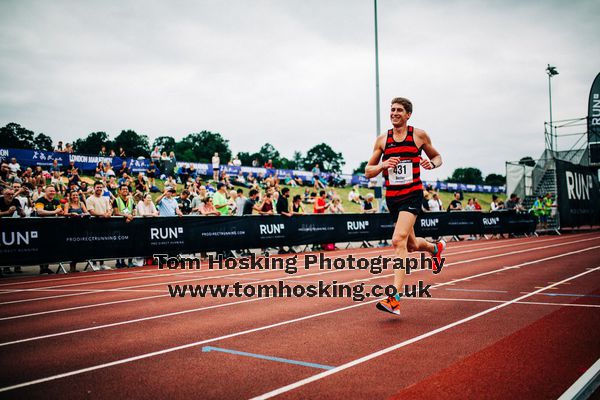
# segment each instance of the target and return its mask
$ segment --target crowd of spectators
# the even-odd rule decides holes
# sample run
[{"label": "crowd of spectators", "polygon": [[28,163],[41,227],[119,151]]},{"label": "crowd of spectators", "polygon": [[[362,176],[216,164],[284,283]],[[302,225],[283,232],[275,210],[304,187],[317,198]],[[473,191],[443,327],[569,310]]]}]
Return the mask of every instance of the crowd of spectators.
[{"label": "crowd of spectators", "polygon": [[[297,176],[279,177],[268,170],[264,173],[230,176],[225,170],[219,171],[221,161],[217,152],[211,160],[214,171],[213,177],[202,177],[191,163],[178,166],[173,151],[168,155],[157,147],[152,153],[149,167],[134,174],[125,161],[120,165],[112,166],[110,162],[98,162],[92,176],[83,177],[73,161],[66,166],[59,165],[56,159],[50,167],[22,168],[15,158],[0,165],[0,217],[24,217],[103,218],[118,217],[128,222],[137,217],[238,216],[254,214],[291,216],[306,214],[340,214],[346,212],[342,199],[336,191],[336,187],[346,185],[334,174],[328,180],[322,179],[318,163],[312,170],[312,180],[306,181]],[[458,192],[446,209],[438,194],[429,187],[424,193],[423,212],[469,210],[480,211],[481,207],[476,198],[468,199],[464,208],[462,195]],[[361,194],[359,185],[354,185],[347,195],[347,203],[359,205],[362,213],[375,213],[385,211],[385,203],[378,208],[372,193]],[[512,195],[505,206],[495,195],[490,209],[521,209],[520,200]],[[290,188],[304,185],[304,193],[291,197]],[[73,152],[69,143],[63,148],[60,141],[56,149]],[[99,155],[111,155],[114,151],[108,151],[102,146]],[[52,273],[48,267],[43,265],[40,273]],[[241,165],[239,159],[235,158],[228,164]],[[263,167],[272,168],[272,160],[268,160]],[[126,266],[124,259],[118,261],[117,267]],[[125,153],[121,147],[118,154],[124,157]],[[72,264],[71,271],[77,272],[76,265]]]},{"label": "crowd of spectators", "polygon": [[[280,214],[288,217],[310,213],[320,214],[329,213],[337,214],[345,212],[340,196],[326,181],[310,182],[306,187],[308,195],[304,199],[299,194],[290,199],[290,189],[282,184],[297,186],[304,183],[299,177],[288,177],[281,179],[274,175],[264,174],[231,177],[224,171],[214,174],[211,180],[204,180],[195,170],[193,165],[184,165],[167,176],[162,176],[156,163],[166,164],[161,155],[158,160],[155,149],[152,161],[146,171],[133,174],[126,161],[115,167],[109,162],[98,162],[91,177],[83,178],[73,162],[66,166],[59,165],[57,159],[47,168],[22,168],[14,158],[0,166],[0,217],[24,217],[103,218],[118,217],[128,222],[137,217],[191,216],[266,215]],[[357,199],[364,207],[365,212],[372,212],[372,198],[368,195]],[[41,273],[53,273],[47,265],[41,265]],[[156,180],[160,177],[164,178],[163,189],[159,189]],[[215,167],[220,163],[216,152],[212,160]],[[117,260],[117,268],[127,266],[124,260]],[[71,272],[77,272],[76,264],[71,262]],[[320,188],[319,192],[310,192],[310,186]],[[100,154],[106,154],[106,148],[102,147]],[[5,268],[4,273],[10,272]]]}]

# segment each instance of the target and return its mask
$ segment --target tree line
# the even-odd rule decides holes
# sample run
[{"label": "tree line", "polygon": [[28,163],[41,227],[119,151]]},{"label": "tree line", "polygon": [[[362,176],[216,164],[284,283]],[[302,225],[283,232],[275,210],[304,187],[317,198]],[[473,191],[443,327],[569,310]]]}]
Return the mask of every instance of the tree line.
[{"label": "tree line", "polygon": [[[177,160],[204,163],[210,163],[215,152],[219,154],[222,163],[226,163],[232,159],[232,153],[228,141],[219,133],[204,130],[189,134],[178,141],[170,136],[159,136],[151,144],[148,136],[139,134],[133,130],[123,130],[112,140],[105,131],[92,132],[84,138],[77,139],[72,143],[74,152],[81,154],[98,154],[103,145],[107,150],[114,149],[117,153],[121,147],[129,157],[148,157],[155,147],[159,147],[161,152],[173,152]],[[345,163],[342,153],[334,151],[327,143],[321,143],[314,146],[304,155],[296,150],[291,158],[285,158],[271,143],[265,143],[255,152],[238,152],[237,156],[243,165],[250,166],[257,163],[261,167],[270,160],[274,168],[310,170],[318,163],[322,172],[340,172]],[[53,139],[43,133],[37,134],[16,123],[10,123],[0,129],[0,148],[31,149],[53,151]],[[500,186],[506,183],[505,176],[493,173],[483,177],[481,170],[472,167],[456,168],[446,181],[467,184],[482,184]],[[353,172],[353,174],[363,174],[368,161],[363,161]],[[534,160],[530,157],[523,157],[520,162],[529,165]]]},{"label": "tree line", "polygon": [[[157,137],[150,146],[150,140],[147,135],[139,134],[133,130],[123,130],[112,140],[105,131],[90,132],[86,137],[75,140],[72,144],[74,153],[97,155],[103,146],[109,151],[113,149],[118,154],[121,147],[128,157],[149,157],[154,148],[159,147],[160,151],[169,154],[173,152],[177,160],[204,163],[210,163],[215,152],[219,155],[222,164],[230,161],[233,155],[229,145],[229,141],[219,133],[204,130],[199,132],[190,133],[178,141],[170,136],[163,136]],[[292,158],[285,158],[271,143],[265,143],[255,152],[238,152],[237,156],[243,165],[250,166],[257,163],[261,167],[270,160],[274,168],[283,169],[298,169],[311,170],[317,163],[323,172],[336,172],[340,173],[345,163],[342,153],[334,151],[327,143],[321,143],[314,146],[304,154],[298,151],[294,152]],[[0,148],[30,149],[50,151],[54,150],[52,138],[42,133],[37,134],[16,123],[10,123],[0,129]]]}]

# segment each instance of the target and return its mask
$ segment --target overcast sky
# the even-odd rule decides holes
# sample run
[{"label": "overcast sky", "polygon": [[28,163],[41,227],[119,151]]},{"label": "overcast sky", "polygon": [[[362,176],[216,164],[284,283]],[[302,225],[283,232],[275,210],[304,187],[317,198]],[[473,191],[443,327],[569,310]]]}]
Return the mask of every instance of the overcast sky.
[{"label": "overcast sky", "polygon": [[[270,1],[0,1],[0,125],[14,122],[68,143],[93,131],[105,130],[113,138],[123,129],[132,129],[153,139],[164,134],[180,139],[188,133],[206,130],[222,133],[234,151],[257,151],[264,142],[272,143],[284,156],[291,157],[295,150],[305,151],[323,141],[345,156],[347,173],[370,156],[376,132],[373,1],[276,0]],[[397,95],[411,98],[415,108],[410,123],[427,131],[446,162],[442,168],[424,174],[425,179],[445,178],[461,165],[478,167],[485,173],[505,173],[505,161],[540,155],[544,148],[543,125],[549,118],[547,64],[557,65],[560,75],[552,79],[554,119],[585,117],[590,85],[600,69],[600,1],[419,1],[379,0],[378,7],[382,131],[389,128],[389,100]]]}]

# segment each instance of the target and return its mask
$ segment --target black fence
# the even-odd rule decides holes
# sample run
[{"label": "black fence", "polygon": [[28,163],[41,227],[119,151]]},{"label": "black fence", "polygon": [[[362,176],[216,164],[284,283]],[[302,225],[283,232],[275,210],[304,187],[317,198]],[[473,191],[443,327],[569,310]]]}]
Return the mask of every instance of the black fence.
[{"label": "black fence", "polygon": [[[23,265],[69,261],[149,256],[157,253],[186,254],[204,251],[273,247],[288,245],[316,244],[391,239],[394,227],[388,214],[342,214],[338,215],[274,216],[216,217],[175,217],[137,218],[128,223],[122,218],[33,218],[19,219],[13,218],[0,220],[0,266]],[[478,212],[426,213],[419,217],[415,225],[417,236],[431,237],[451,235],[507,233],[530,233],[535,231],[536,219],[530,215],[511,212],[482,213]]]}]

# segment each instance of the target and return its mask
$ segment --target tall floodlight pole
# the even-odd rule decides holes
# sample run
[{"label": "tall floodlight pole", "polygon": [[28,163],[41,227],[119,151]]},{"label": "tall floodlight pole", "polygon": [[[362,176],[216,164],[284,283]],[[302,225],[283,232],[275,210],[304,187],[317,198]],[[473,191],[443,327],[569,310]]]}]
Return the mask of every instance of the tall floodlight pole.
[{"label": "tall floodlight pole", "polygon": [[553,119],[552,113],[551,80],[552,77],[559,74],[559,73],[555,67],[548,64],[546,70],[547,75],[548,73],[549,91],[549,98],[550,120],[550,150],[555,152],[556,145],[555,141],[557,139],[554,134]]},{"label": "tall floodlight pole", "polygon": [[[377,4],[377,0],[374,0],[374,21],[375,43],[375,64],[376,86],[376,136],[377,138],[381,131],[380,120],[380,103],[379,80],[379,70],[378,47],[378,35]],[[377,189],[375,190],[376,198],[379,203],[380,208],[381,206],[382,193],[383,179],[381,173],[377,178]]]}]

